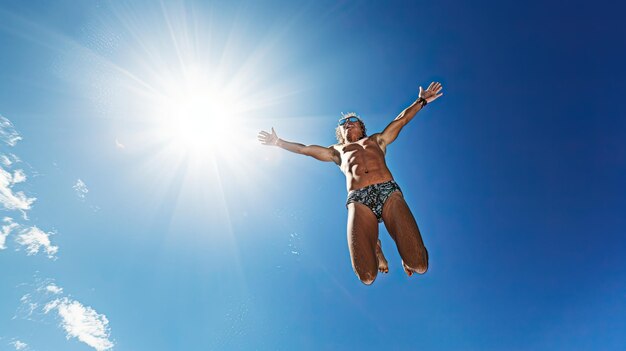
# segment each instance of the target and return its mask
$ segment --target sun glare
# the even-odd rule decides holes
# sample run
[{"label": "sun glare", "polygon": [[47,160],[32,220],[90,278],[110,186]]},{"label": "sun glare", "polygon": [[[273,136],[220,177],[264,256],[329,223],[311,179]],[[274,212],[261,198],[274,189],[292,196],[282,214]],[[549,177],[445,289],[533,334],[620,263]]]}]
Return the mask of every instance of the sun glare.
[{"label": "sun glare", "polygon": [[160,116],[159,134],[161,138],[182,153],[196,155],[213,153],[218,150],[223,153],[227,144],[237,138],[240,124],[238,112],[242,107],[242,102],[224,87],[204,76],[200,70],[193,70],[186,75],[183,80],[167,82],[168,92],[158,108]]},{"label": "sun glare", "polygon": [[[128,18],[115,16],[120,23],[119,46],[115,48],[112,60],[96,58],[103,64],[97,75],[84,75],[86,87],[96,86],[95,99],[102,102],[107,113],[121,117],[116,139],[125,140],[127,152],[150,156],[145,162],[150,173],[154,164],[162,172],[162,164],[168,164],[173,178],[179,168],[190,174],[196,174],[206,178],[213,174],[232,172],[239,175],[250,174],[249,165],[261,148],[256,138],[259,120],[283,114],[281,104],[296,92],[283,68],[285,63],[280,44],[273,30],[261,31],[248,21],[223,23],[217,18],[205,18],[203,14],[212,11],[192,11],[178,2],[166,2],[147,13],[135,13]],[[91,72],[90,66],[84,71]]]}]

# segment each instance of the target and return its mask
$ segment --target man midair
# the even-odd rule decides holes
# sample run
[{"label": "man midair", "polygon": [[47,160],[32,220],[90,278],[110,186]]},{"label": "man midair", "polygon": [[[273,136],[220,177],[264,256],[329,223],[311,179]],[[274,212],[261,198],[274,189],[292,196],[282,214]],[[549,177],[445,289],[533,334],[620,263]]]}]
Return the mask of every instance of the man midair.
[{"label": "man midair", "polygon": [[383,254],[378,236],[378,223],[383,222],[394,241],[401,257],[404,270],[410,277],[414,272],[422,274],[428,270],[428,253],[425,247],[417,224],[400,190],[385,162],[386,147],[395,141],[403,127],[425,106],[442,96],[442,84],[433,81],[426,90],[419,86],[418,99],[398,115],[382,132],[367,136],[364,123],[356,113],[342,114],[336,130],[337,144],[327,147],[316,145],[305,145],[280,139],[272,127],[271,132],[261,131],[258,136],[259,141],[265,145],[276,146],[295,153],[313,157],[318,160],[337,164],[346,177],[348,218],[347,229],[347,238],[353,269],[360,280],[369,286],[375,280],[378,271],[388,273],[388,264]]}]

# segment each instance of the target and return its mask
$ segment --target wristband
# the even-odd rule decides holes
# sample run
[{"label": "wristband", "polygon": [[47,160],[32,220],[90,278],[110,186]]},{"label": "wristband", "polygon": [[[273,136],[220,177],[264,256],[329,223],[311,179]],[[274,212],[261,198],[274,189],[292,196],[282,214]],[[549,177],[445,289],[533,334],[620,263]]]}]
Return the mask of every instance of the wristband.
[{"label": "wristband", "polygon": [[422,97],[419,97],[417,101],[419,103],[420,103],[422,108],[426,106],[428,102],[427,101],[427,100]]}]

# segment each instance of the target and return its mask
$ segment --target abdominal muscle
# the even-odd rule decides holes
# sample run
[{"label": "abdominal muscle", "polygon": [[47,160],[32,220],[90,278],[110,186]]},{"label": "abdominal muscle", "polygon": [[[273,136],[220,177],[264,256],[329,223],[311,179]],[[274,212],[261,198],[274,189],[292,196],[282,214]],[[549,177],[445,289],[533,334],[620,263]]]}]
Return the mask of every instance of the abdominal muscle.
[{"label": "abdominal muscle", "polygon": [[346,144],[340,147],[339,151],[341,155],[341,169],[346,177],[346,184],[348,192],[374,184],[385,182],[393,179],[392,175],[385,163],[385,154],[376,141],[369,138],[362,139],[357,142]]}]

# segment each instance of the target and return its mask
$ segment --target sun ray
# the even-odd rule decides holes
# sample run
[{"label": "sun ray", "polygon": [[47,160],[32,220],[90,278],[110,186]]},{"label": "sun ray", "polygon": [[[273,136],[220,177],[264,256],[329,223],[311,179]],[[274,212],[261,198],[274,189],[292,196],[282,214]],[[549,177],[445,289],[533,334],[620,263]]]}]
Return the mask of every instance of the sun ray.
[{"label": "sun ray", "polygon": [[[211,230],[203,236],[193,237],[196,246],[209,245],[211,240],[221,239],[236,251],[237,238],[231,238],[240,215],[232,212],[232,187],[252,198],[259,192],[257,180],[269,182],[271,178],[263,168],[266,155],[256,139],[258,128],[266,128],[269,118],[288,114],[280,105],[303,88],[295,88],[293,75],[285,74],[284,47],[274,33],[278,29],[288,31],[276,24],[271,33],[254,30],[242,14],[236,22],[224,23],[212,19],[212,11],[191,11],[183,6],[161,1],[161,6],[143,10],[130,3],[110,3],[111,10],[99,24],[89,28],[111,36],[119,41],[111,52],[100,51],[78,41],[67,44],[77,47],[76,56],[67,58],[69,76],[80,89],[78,93],[105,105],[106,115],[112,121],[113,139],[123,140],[123,155],[132,159],[134,191],[148,192],[146,207],[156,217],[164,211],[171,211],[164,217],[180,223],[200,217]],[[182,233],[171,233],[173,241]],[[270,156],[274,162],[284,156]],[[213,228],[229,228],[222,231]]]}]

